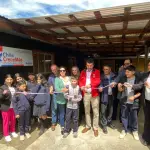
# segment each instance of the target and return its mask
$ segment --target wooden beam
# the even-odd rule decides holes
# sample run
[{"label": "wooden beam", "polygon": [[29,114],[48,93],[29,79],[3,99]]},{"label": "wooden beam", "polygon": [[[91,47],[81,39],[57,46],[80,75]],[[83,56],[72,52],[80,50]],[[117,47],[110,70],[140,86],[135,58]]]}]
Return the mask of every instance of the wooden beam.
[{"label": "wooden beam", "polygon": [[[123,22],[124,20],[124,16],[120,16],[122,15],[118,16],[114,16],[103,18],[100,20],[94,19],[90,20],[86,20],[77,22],[72,22],[58,23],[57,25],[51,24],[41,24],[30,26],[25,26],[24,28],[27,30],[44,29],[59,28],[66,27],[71,26],[69,27],[80,26],[86,26],[84,25],[89,26],[93,25],[106,24],[114,23]],[[144,12],[146,11],[141,12],[139,13],[130,15],[128,19],[128,21],[134,21],[141,20],[145,20],[150,18],[150,11]]]}]

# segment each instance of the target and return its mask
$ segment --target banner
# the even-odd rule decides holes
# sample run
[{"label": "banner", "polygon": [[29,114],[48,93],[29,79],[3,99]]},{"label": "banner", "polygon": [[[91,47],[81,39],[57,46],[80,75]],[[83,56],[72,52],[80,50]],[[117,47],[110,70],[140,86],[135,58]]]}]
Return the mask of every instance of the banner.
[{"label": "banner", "polygon": [[28,50],[16,48],[1,46],[0,47],[0,66],[33,66],[33,60],[32,51],[30,50]]}]

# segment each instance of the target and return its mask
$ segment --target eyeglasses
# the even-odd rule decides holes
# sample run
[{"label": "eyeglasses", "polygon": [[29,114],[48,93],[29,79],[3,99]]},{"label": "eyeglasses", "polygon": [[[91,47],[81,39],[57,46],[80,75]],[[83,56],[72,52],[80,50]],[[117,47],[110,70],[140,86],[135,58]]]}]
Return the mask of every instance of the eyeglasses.
[{"label": "eyeglasses", "polygon": [[66,70],[60,70],[60,72],[66,72]]}]

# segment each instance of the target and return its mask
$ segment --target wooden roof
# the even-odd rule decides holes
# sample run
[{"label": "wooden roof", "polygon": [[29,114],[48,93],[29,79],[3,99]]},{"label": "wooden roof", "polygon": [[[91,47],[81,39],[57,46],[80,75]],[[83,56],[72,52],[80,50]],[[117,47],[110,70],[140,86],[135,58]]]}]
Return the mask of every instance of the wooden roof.
[{"label": "wooden roof", "polygon": [[[50,43],[64,46],[69,47],[76,50],[77,49],[84,52],[90,52],[95,53],[115,55],[119,54],[126,55],[135,55],[144,51],[144,43],[150,39],[150,2],[145,3],[141,3],[137,4],[120,6],[114,7],[91,10],[78,12],[70,14],[66,14],[40,17],[31,18],[15,19],[7,20],[12,28],[14,30],[30,36],[37,39]],[[0,27],[2,27],[2,24],[0,20]]]}]

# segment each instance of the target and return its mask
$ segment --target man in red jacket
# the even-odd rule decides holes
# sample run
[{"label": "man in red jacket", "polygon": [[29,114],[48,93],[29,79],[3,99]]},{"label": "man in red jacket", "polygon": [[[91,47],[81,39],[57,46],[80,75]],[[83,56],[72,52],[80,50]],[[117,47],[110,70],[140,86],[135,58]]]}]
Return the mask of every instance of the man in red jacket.
[{"label": "man in red jacket", "polygon": [[93,129],[95,137],[99,136],[98,135],[99,119],[99,94],[98,89],[96,89],[100,84],[100,71],[96,69],[94,69],[94,60],[90,58],[86,61],[86,68],[88,69],[83,70],[80,75],[79,81],[79,85],[83,93],[84,103],[85,110],[86,126],[83,130],[82,133],[85,133],[91,129],[91,125],[90,108],[90,104],[92,105],[93,113],[94,114],[93,119]]}]

